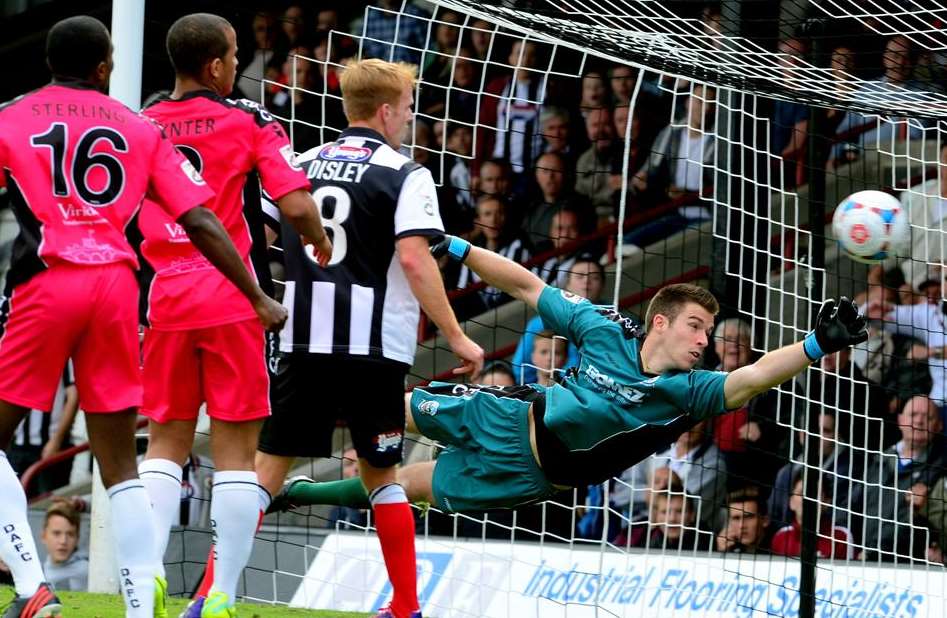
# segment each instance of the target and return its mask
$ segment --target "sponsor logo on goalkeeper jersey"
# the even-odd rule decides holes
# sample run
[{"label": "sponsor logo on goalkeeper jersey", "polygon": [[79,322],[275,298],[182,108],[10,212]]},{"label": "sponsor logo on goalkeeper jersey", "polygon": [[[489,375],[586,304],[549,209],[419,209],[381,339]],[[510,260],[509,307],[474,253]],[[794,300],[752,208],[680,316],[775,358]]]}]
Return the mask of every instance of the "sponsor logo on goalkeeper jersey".
[{"label": "sponsor logo on goalkeeper jersey", "polygon": [[375,450],[382,453],[392,451],[400,448],[402,441],[404,435],[400,432],[388,432],[377,435],[372,439],[375,446]]},{"label": "sponsor logo on goalkeeper jersey", "polygon": [[593,365],[589,364],[586,368],[584,373],[588,379],[606,393],[620,400],[629,404],[638,404],[642,403],[647,394],[629,385],[622,384],[610,376],[600,371]]}]

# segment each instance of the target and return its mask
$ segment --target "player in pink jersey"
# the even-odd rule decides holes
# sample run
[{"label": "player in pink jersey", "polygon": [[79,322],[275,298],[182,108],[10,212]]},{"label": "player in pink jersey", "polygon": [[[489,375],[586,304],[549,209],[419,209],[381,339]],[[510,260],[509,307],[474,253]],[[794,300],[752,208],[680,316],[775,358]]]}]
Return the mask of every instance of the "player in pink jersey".
[{"label": "player in pink jersey", "polygon": [[[253,463],[261,426],[270,412],[265,333],[248,302],[230,282],[216,272],[157,203],[146,201],[139,218],[144,256],[155,272],[148,294],[147,328],[144,343],[144,414],[151,419],[148,451],[138,470],[154,505],[159,555],[164,556],[172,523],[178,519],[182,467],[190,451],[200,407],[205,401],[211,421],[211,445],[215,468],[211,508],[216,550],[213,588],[206,601],[197,601],[186,615],[231,617],[238,581],[250,555],[259,514],[269,506],[270,494],[259,484]],[[227,99],[236,80],[236,34],[227,20],[211,14],[191,14],[176,21],[167,32],[167,49],[176,73],[175,90],[143,111],[161,125],[171,141],[193,163],[217,196],[207,205],[219,216],[250,271],[254,234],[264,259],[257,270],[268,282],[259,182],[247,180],[255,176],[296,230],[316,243],[317,260],[325,265],[333,251],[309,191],[309,178],[296,164],[291,145],[279,122],[254,102]]]},{"label": "player in pink jersey", "polygon": [[[81,16],[60,21],[48,32],[47,59],[54,78],[51,84],[0,107],[0,167],[20,229],[0,311],[0,445],[5,446],[28,408],[50,410],[62,368],[71,357],[92,446],[110,501],[116,552],[127,617],[163,616],[164,585],[155,546],[149,498],[136,472],[134,434],[137,409],[142,402],[137,331],[137,260],[123,233],[146,194],[156,201],[195,245],[240,288],[265,326],[279,326],[285,319],[285,309],[265,295],[247,269],[215,214],[201,205],[215,196],[191,164],[176,151],[157,125],[105,95],[112,67],[110,33],[97,19]],[[44,579],[26,516],[25,496],[4,454],[0,460],[0,558],[11,567],[18,595],[3,618],[59,615],[59,604]]]}]

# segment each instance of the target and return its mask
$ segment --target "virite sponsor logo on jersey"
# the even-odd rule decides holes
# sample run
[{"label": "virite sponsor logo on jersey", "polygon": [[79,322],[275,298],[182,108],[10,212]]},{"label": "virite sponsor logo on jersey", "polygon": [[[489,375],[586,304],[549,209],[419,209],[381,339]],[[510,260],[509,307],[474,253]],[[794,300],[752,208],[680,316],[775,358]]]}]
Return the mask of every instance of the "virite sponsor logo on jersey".
[{"label": "virite sponsor logo on jersey", "polygon": [[590,363],[586,368],[584,373],[591,382],[607,393],[630,404],[640,404],[644,399],[646,394],[628,385],[622,384],[617,381],[612,377],[602,372],[592,365]]},{"label": "virite sponsor logo on jersey", "polygon": [[164,226],[168,236],[168,241],[174,243],[184,243],[191,242],[184,229],[179,223],[165,223]]},{"label": "virite sponsor logo on jersey", "polygon": [[107,224],[107,220],[101,215],[97,209],[91,206],[79,204],[58,202],[57,207],[62,216],[63,224],[71,226],[78,225],[84,225]]},{"label": "virite sponsor logo on jersey", "polygon": [[354,161],[364,161],[371,157],[372,153],[371,149],[364,147],[360,147],[342,144],[331,145],[323,149],[319,154],[319,158],[328,160],[353,162]]},{"label": "virite sponsor logo on jersey", "polygon": [[403,435],[401,432],[387,432],[378,435],[373,438],[373,440],[377,452],[386,452],[395,450],[401,446]]}]

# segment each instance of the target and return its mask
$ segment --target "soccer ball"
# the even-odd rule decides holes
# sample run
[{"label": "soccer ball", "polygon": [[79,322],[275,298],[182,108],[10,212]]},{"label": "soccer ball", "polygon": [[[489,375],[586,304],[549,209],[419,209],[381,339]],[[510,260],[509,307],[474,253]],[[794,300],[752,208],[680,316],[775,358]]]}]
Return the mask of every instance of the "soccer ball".
[{"label": "soccer ball", "polygon": [[851,259],[864,263],[873,264],[884,260],[891,255],[897,255],[907,246],[909,237],[909,225],[906,212],[899,201],[891,195],[880,191],[866,190],[852,194],[840,203],[834,213],[832,226],[833,232],[840,245]]}]

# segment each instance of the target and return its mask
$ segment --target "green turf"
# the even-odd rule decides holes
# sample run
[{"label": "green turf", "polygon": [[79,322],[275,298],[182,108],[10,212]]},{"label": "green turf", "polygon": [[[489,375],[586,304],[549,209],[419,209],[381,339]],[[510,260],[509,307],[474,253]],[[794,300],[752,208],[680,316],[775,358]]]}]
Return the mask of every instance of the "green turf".
[{"label": "green turf", "polygon": [[[64,605],[63,618],[121,618],[124,614],[124,604],[118,595],[112,595],[70,592],[57,593]],[[284,606],[269,606],[244,603],[238,605],[238,618],[269,618],[301,616],[316,618],[351,618],[369,616],[367,614],[322,610],[307,610],[291,609]],[[171,598],[168,607],[170,618],[176,618],[186,605],[187,601],[183,599]],[[11,588],[1,588],[0,593],[0,607],[14,594]]]}]

